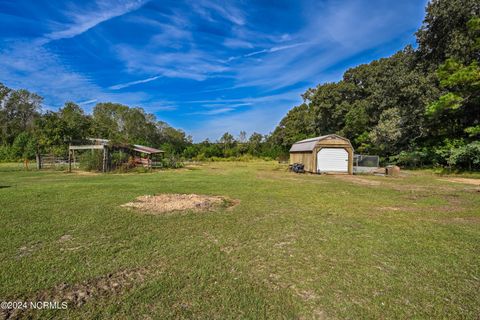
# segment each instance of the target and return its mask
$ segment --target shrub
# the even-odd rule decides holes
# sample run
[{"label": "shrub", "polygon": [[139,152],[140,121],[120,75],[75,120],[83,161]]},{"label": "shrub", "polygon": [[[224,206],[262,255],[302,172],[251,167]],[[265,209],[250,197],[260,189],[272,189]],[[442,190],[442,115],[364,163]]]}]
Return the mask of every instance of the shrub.
[{"label": "shrub", "polygon": [[476,141],[471,143],[464,146],[459,147],[452,150],[449,158],[448,159],[448,163],[453,166],[460,169],[476,170],[480,170],[480,141]]},{"label": "shrub", "polygon": [[222,162],[248,162],[262,160],[266,161],[270,161],[273,159],[267,156],[255,156],[248,154],[244,154],[239,156],[225,157],[220,157],[214,156],[206,158],[204,154],[200,154],[192,159],[192,160],[197,161],[201,161]]},{"label": "shrub", "polygon": [[431,154],[428,150],[424,148],[425,149],[419,149],[411,151],[402,151],[397,155],[389,157],[388,162],[398,165],[406,167],[411,167],[415,168],[420,166],[421,168],[425,163],[430,163],[432,159]]},{"label": "shrub", "polygon": [[11,157],[15,159],[35,159],[35,154],[37,143],[36,138],[30,134],[26,132],[21,132],[15,139],[10,149],[11,153]]},{"label": "shrub", "polygon": [[180,161],[177,157],[173,156],[169,156],[162,159],[161,162],[162,168],[174,168],[172,169],[180,168],[184,167],[184,163]]},{"label": "shrub", "polygon": [[10,146],[8,145],[0,145],[0,162],[10,162],[15,160],[12,156],[12,151]]}]

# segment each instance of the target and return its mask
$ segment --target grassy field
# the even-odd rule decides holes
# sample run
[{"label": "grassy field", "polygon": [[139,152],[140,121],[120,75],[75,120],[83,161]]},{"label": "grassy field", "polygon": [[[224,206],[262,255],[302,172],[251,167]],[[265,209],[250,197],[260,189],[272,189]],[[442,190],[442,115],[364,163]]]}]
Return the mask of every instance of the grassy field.
[{"label": "grassy field", "polygon": [[[285,167],[272,162],[251,163],[211,163],[183,169],[142,174],[87,174],[46,171],[20,171],[17,166],[0,165],[0,300],[69,300],[68,310],[30,311],[12,316],[85,319],[90,318],[145,319],[180,318],[284,318],[397,319],[414,318],[479,319],[480,310],[480,187],[451,181],[427,172],[408,172],[401,178],[366,176],[328,176],[298,175],[286,172]],[[203,213],[189,212],[160,215],[151,215],[119,207],[139,196],[160,193],[194,193],[226,196],[240,201],[237,206]]]}]

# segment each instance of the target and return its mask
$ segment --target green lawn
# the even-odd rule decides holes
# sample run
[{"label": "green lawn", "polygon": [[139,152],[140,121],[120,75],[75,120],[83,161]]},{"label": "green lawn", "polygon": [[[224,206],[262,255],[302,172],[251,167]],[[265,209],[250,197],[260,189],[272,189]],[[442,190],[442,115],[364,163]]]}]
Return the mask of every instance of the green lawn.
[{"label": "green lawn", "polygon": [[[82,290],[87,297],[81,306],[71,302],[67,310],[31,311],[19,315],[43,318],[159,318],[251,318],[329,318],[370,319],[411,318],[478,319],[480,310],[480,187],[447,181],[428,172],[416,171],[399,178],[368,176],[330,176],[298,175],[286,172],[285,167],[272,162],[251,163],[212,163],[186,169],[140,174],[70,174],[52,171],[21,171],[17,165],[0,165],[0,300],[71,300],[68,290]],[[157,193],[189,193],[221,195],[240,200],[236,207],[204,213],[191,212],[154,216],[119,207],[141,195]]]}]

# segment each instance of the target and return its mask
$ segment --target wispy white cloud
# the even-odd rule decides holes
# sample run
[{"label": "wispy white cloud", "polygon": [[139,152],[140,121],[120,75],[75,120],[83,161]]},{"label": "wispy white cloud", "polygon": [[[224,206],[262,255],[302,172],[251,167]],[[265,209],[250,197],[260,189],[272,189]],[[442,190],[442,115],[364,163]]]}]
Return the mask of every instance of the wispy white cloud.
[{"label": "wispy white cloud", "polygon": [[173,111],[178,109],[178,107],[174,105],[164,104],[156,102],[152,104],[144,104],[143,107],[148,110],[147,111],[151,112],[166,111]]},{"label": "wispy white cloud", "polygon": [[223,107],[225,108],[220,108],[196,112],[188,113],[190,115],[215,115],[227,113],[235,110],[235,108],[229,107]]},{"label": "wispy white cloud", "polygon": [[65,101],[80,101],[80,104],[89,110],[89,106],[98,101],[105,101],[118,102],[133,105],[137,105],[144,101],[150,99],[148,95],[142,92],[126,93],[119,93],[111,94],[104,91],[100,86],[96,85],[92,79],[80,73],[72,71],[58,56],[41,46],[34,46],[30,43],[20,42],[14,42],[0,50],[0,74],[5,76],[5,84],[10,87],[15,88],[24,88],[42,95],[51,109],[62,106]]},{"label": "wispy white cloud", "polygon": [[194,141],[199,142],[207,138],[212,139],[218,139],[224,132],[229,132],[235,135],[241,131],[245,131],[249,134],[256,132],[265,134],[272,131],[291,106],[286,104],[282,104],[275,107],[265,105],[260,108],[253,108],[239,113],[229,112],[215,115],[211,115],[203,121],[199,122],[197,126],[190,128],[189,133],[193,135]]},{"label": "wispy white cloud", "polygon": [[189,30],[190,24],[180,13],[173,13],[168,16],[162,17],[164,21],[160,21],[155,19],[137,15],[134,15],[125,20],[133,23],[148,26],[150,31],[153,35],[146,47],[147,50],[157,48],[160,46],[165,47],[180,49],[185,45],[190,43],[193,40],[193,36],[191,30]]},{"label": "wispy white cloud", "polygon": [[299,43],[295,43],[288,45],[279,46],[275,46],[268,48],[255,51],[241,55],[229,57],[226,61],[220,61],[224,63],[229,63],[236,60],[243,58],[248,58],[259,55],[268,53],[272,53],[291,49],[308,44],[307,42],[303,42]]},{"label": "wispy white cloud", "polygon": [[288,101],[297,100],[300,96],[299,92],[303,92],[300,90],[291,90],[282,93],[267,95],[258,95],[253,97],[249,96],[244,97],[240,98],[232,98],[228,99],[224,98],[209,99],[203,100],[198,100],[184,101],[184,103],[188,103],[213,104],[228,104],[232,103],[245,104],[251,104],[276,101],[274,102],[283,101]]},{"label": "wispy white cloud", "polygon": [[200,81],[207,79],[210,76],[214,76],[226,72],[229,68],[215,60],[210,53],[198,50],[192,50],[184,52],[163,53],[159,54],[154,50],[148,51],[141,48],[137,48],[127,45],[120,45],[116,47],[119,56],[125,63],[128,71],[132,73],[156,74],[165,77],[190,79]]},{"label": "wispy white cloud", "polygon": [[224,2],[220,3],[216,1],[208,0],[199,0],[197,1],[193,1],[192,4],[194,10],[204,18],[210,21],[215,21],[212,13],[216,13],[225,19],[237,25],[244,25],[246,22],[245,15],[243,11],[237,7],[231,2]]},{"label": "wispy white cloud", "polygon": [[125,88],[139,84],[146,83],[153,81],[161,77],[159,76],[154,76],[144,79],[138,80],[120,84],[114,85],[109,87],[109,89],[116,90],[117,90]]},{"label": "wispy white cloud", "polygon": [[254,103],[250,102],[238,103],[233,104],[230,102],[218,102],[217,100],[217,103],[209,104],[202,104],[202,106],[208,108],[212,108],[225,107],[225,104],[228,104],[228,107],[233,108],[249,106],[250,106]]},{"label": "wispy white cloud", "polygon": [[[306,88],[328,80],[337,80],[351,59],[362,52],[381,47],[393,38],[410,30],[414,16],[418,6],[415,0],[396,2],[376,0],[359,2],[354,0],[297,2],[298,12],[292,12],[292,27],[272,20],[270,27],[258,22],[258,14],[241,2],[222,2],[210,0],[200,0],[193,2],[181,2],[156,10],[156,4],[141,9],[146,0],[93,0],[93,4],[78,2],[61,11],[62,19],[48,24],[47,31],[41,41],[6,44],[0,41],[0,74],[6,78],[7,86],[27,88],[44,96],[52,108],[72,99],[89,108],[97,101],[110,101],[143,107],[150,112],[177,110],[176,122],[183,124],[181,116],[191,115],[192,123],[185,128],[197,138],[217,137],[224,131],[258,131],[264,133],[271,131],[288,109],[301,101],[300,95]],[[54,40],[73,38],[103,23],[92,36],[92,43],[80,38],[75,39],[75,45],[95,52],[100,47],[110,54],[115,52],[115,67],[108,70],[109,76],[103,77],[106,70],[87,71],[71,57],[62,57],[63,46],[43,45]],[[138,28],[143,31],[138,38],[118,36],[119,32],[109,32],[107,21],[121,16],[128,28]],[[161,79],[167,96],[163,102],[161,90],[149,90],[142,84]],[[186,85],[193,89],[180,92]],[[175,78],[171,85],[166,78]],[[88,48],[95,41],[95,49]],[[99,80],[95,78],[97,74],[103,75]],[[99,55],[99,61],[105,57]],[[181,90],[174,88],[178,84]]]},{"label": "wispy white cloud", "polygon": [[238,48],[246,48],[250,49],[253,48],[253,44],[249,41],[241,39],[235,38],[228,38],[223,41],[224,46],[235,49]]},{"label": "wispy white cloud", "polygon": [[[412,22],[420,17],[410,14],[400,17],[397,12],[415,12],[419,7],[412,5],[413,1],[392,4],[379,1],[374,1],[367,3],[347,0],[340,2],[333,1],[314,5],[305,13],[305,26],[296,33],[291,33],[288,37],[302,45],[283,50],[274,55],[264,55],[261,60],[245,61],[241,59],[236,59],[235,74],[236,83],[232,88],[254,87],[274,90],[303,83],[313,85],[320,83],[327,76],[331,76],[330,68],[368,50],[378,47],[411,30]],[[250,56],[265,53],[264,49],[249,54]],[[337,70],[337,77],[341,75],[344,70]]]},{"label": "wispy white cloud", "polygon": [[276,52],[298,47],[306,44],[308,43],[293,43],[295,44],[281,46],[277,46],[266,49],[264,49],[246,54],[245,53],[244,57],[249,57],[254,56],[260,54],[267,53],[271,53]]},{"label": "wispy white cloud", "polygon": [[98,101],[98,99],[92,99],[83,101],[76,103],[80,106],[82,106],[92,104]]},{"label": "wispy white cloud", "polygon": [[40,44],[44,44],[56,40],[68,38],[72,38],[89,30],[101,23],[116,17],[121,16],[129,12],[136,10],[145,4],[148,0],[97,0],[93,9],[80,9],[77,7],[71,8],[66,14],[71,22],[65,25],[61,25],[61,29],[53,31],[47,34],[37,42]]}]

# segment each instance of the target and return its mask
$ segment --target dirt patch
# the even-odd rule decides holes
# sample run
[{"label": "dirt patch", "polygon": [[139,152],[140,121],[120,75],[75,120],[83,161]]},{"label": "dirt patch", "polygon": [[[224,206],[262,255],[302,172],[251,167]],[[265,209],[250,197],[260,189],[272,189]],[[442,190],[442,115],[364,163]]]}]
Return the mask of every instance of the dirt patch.
[{"label": "dirt patch", "polygon": [[359,176],[349,175],[331,175],[337,179],[338,179],[356,184],[360,185],[375,186],[379,186],[382,182],[374,180],[358,177]]},{"label": "dirt patch", "polygon": [[427,187],[415,185],[405,184],[396,184],[388,183],[384,186],[397,191],[403,192],[406,191],[410,191],[412,194],[420,192],[425,192],[429,190],[429,188]]},{"label": "dirt patch", "polygon": [[36,242],[28,245],[25,245],[19,248],[18,251],[17,255],[17,259],[29,256],[41,249],[42,245],[42,243],[40,242]]},{"label": "dirt patch", "polygon": [[59,242],[64,243],[62,242],[67,242],[73,239],[73,236],[68,234],[64,234],[66,235],[61,236],[58,241]]},{"label": "dirt patch", "polygon": [[191,210],[199,212],[202,211],[207,211],[222,207],[226,208],[230,208],[239,203],[239,200],[232,200],[225,197],[191,194],[161,194],[157,195],[150,195],[140,196],[135,199],[135,201],[124,204],[122,207],[132,208],[151,213],[163,213],[179,211],[186,211]]},{"label": "dirt patch", "polygon": [[379,207],[378,209],[382,211],[399,211],[403,210],[403,209],[399,207],[394,207],[388,206],[386,207]]},{"label": "dirt patch", "polygon": [[238,199],[231,199],[227,198],[223,200],[227,203],[224,204],[227,206],[227,210],[229,211],[233,210],[236,206],[240,204],[240,200]]},{"label": "dirt patch", "polygon": [[319,175],[306,173],[307,174],[299,174],[288,172],[283,172],[278,170],[276,171],[273,170],[269,171],[261,171],[256,174],[256,178],[259,179],[273,181],[277,181],[279,180],[293,182],[304,183],[325,184],[329,182],[321,179]]},{"label": "dirt patch", "polygon": [[71,172],[77,175],[86,176],[94,176],[101,175],[101,173],[90,171],[76,170],[74,170]]},{"label": "dirt patch", "polygon": [[[72,284],[62,283],[50,289],[44,290],[39,292],[23,301],[49,301],[61,303],[67,303],[68,308],[79,307],[86,303],[90,300],[99,298],[123,293],[137,284],[145,281],[145,279],[150,273],[148,269],[144,268],[135,268],[137,269],[124,270],[102,276],[76,284]],[[12,310],[2,310],[1,316],[6,319],[30,318],[28,314],[31,310],[14,309]],[[14,298],[10,301],[16,301]]]},{"label": "dirt patch", "polygon": [[423,219],[428,221],[435,222],[443,224],[480,224],[480,217],[445,217],[447,218],[427,219]]},{"label": "dirt patch", "polygon": [[457,183],[469,184],[471,185],[480,186],[480,179],[466,178],[447,178],[443,179],[438,179],[442,181],[447,181]]}]

